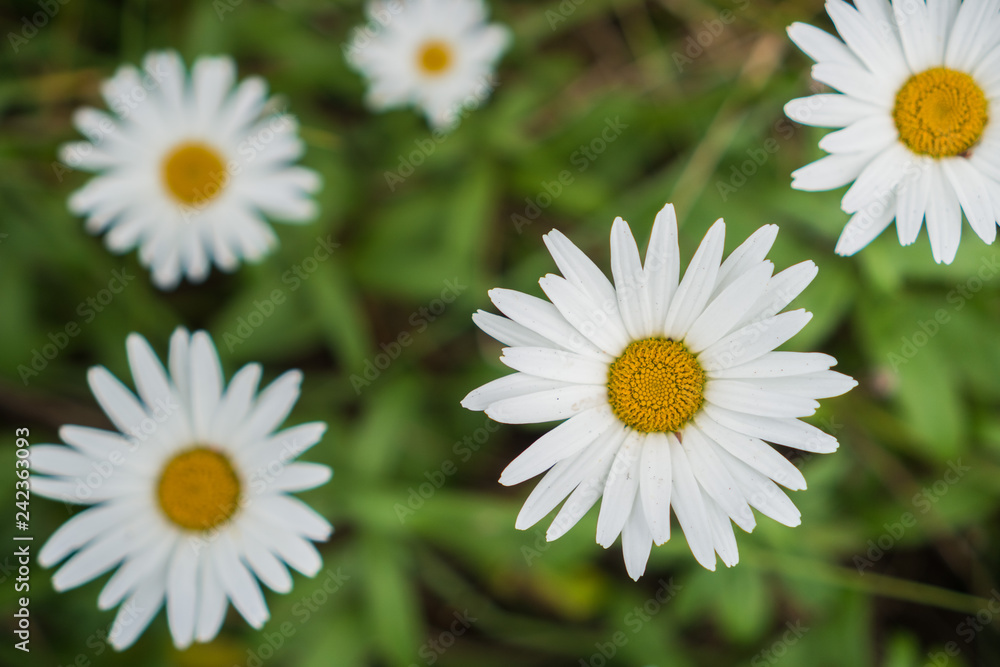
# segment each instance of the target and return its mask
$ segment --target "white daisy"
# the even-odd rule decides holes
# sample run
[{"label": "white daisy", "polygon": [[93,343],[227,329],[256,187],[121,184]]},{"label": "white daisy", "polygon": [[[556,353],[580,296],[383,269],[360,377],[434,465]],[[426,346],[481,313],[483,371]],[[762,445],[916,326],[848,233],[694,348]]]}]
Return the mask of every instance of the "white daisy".
[{"label": "white daisy", "polygon": [[853,182],[841,201],[843,210],[852,215],[835,248],[840,255],[852,255],[879,235],[895,219],[899,242],[905,246],[915,242],[925,217],[933,258],[939,263],[952,263],[960,243],[963,212],[974,232],[988,244],[994,241],[1000,216],[1000,21],[1000,0],[895,0],[856,0],[856,8],[840,0],[827,0],[826,9],[844,42],[808,24],[796,23],[787,30],[792,40],[815,61],[813,78],[841,92],[796,99],[785,105],[786,115],[803,124],[844,129],[826,135],[818,145],[831,154],[793,173],[793,188],[811,191],[834,189]]},{"label": "white daisy", "polygon": [[500,24],[486,24],[487,8],[482,0],[407,0],[402,3],[369,2],[369,25],[355,30],[353,39],[346,47],[347,62],[369,80],[367,103],[376,110],[412,105],[421,107],[430,123],[437,128],[447,128],[455,123],[463,109],[477,106],[488,97],[494,86],[495,64],[510,41],[509,30]]},{"label": "white daisy", "polygon": [[721,219],[710,229],[681,280],[674,207],[667,204],[655,219],[644,266],[627,222],[617,217],[611,232],[613,286],[601,270],[564,236],[555,230],[543,238],[563,276],[547,275],[539,283],[550,301],[504,289],[493,289],[489,296],[506,318],[480,311],[472,318],[483,331],[507,345],[500,360],[517,371],[472,391],[461,403],[502,423],[562,422],[531,445],[504,470],[499,482],[510,486],[548,471],[529,496],[515,522],[519,530],[532,526],[566,499],[546,534],[550,541],[562,536],[602,497],[596,541],[607,549],[621,533],[626,568],[634,580],[643,573],[652,544],[669,540],[671,507],[699,564],[714,571],[717,553],[728,567],[739,561],[731,520],[748,532],[756,526],[751,506],[789,527],[799,524],[800,514],[775,481],[791,489],[805,489],[805,480],[796,467],[764,441],[813,452],[833,452],[837,439],[798,419],[815,413],[818,398],[840,395],[857,384],[850,377],[828,370],[837,360],[824,354],[771,351],[797,333],[812,317],[804,310],[781,312],[816,276],[816,266],[808,260],[776,275],[765,257],[778,233],[775,224],[761,228],[722,262],[725,226]]},{"label": "white daisy", "polygon": [[213,262],[223,271],[234,271],[242,260],[259,261],[277,242],[265,215],[290,224],[311,220],[318,210],[310,195],[320,187],[320,178],[314,171],[290,164],[301,156],[305,147],[297,135],[297,122],[288,114],[267,111],[267,85],[257,76],[235,84],[236,64],[230,57],[202,57],[196,60],[189,79],[180,56],[173,50],[146,55],[143,72],[128,64],[102,85],[102,94],[115,116],[89,107],[76,111],[73,123],[90,141],[67,144],[61,148],[61,160],[71,167],[100,173],[69,198],[71,212],[87,217],[86,228],[92,233],[108,232],[104,242],[113,252],[122,253],[138,247],[141,264],[151,268],[154,283],[162,289],[173,289],[183,276],[195,283],[205,280]]},{"label": "white daisy", "polygon": [[90,388],[118,432],[78,426],[62,426],[59,437],[68,445],[34,445],[31,449],[32,470],[49,475],[32,477],[32,491],[55,500],[94,506],[74,516],[53,534],[39,553],[39,562],[47,568],[69,557],[53,576],[53,587],[62,592],[116,569],[97,599],[102,611],[121,604],[108,640],[119,651],[133,644],[165,602],[168,623],[177,648],[213,639],[221,628],[229,600],[253,628],[260,628],[270,616],[257,579],[276,592],[289,592],[293,583],[286,564],[312,578],[323,563],[311,541],[327,540],[332,530],[330,523],[290,493],[322,486],[332,475],[328,466],[293,460],[321,439],[327,426],[319,421],[276,431],[298,399],[302,374],[289,370],[257,395],[261,366],[250,363],[237,372],[226,389],[216,349],[206,333],[178,329],[170,340],[169,375],[145,339],[136,333],[127,338],[128,357],[138,397],[101,365],[88,373]]}]

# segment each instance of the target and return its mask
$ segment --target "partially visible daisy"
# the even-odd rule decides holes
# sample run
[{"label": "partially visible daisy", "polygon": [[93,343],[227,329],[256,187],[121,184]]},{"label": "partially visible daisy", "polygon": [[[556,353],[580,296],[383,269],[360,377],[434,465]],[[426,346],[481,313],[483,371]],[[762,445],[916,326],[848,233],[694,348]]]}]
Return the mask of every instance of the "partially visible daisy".
[{"label": "partially visible daisy", "polygon": [[828,0],[826,8],[843,41],[810,25],[795,22],[788,30],[790,38],[817,63],[812,69],[813,78],[842,92],[792,100],[785,107],[786,115],[803,124],[844,129],[826,135],[818,146],[832,154],[794,172],[793,188],[814,191],[834,189],[853,182],[841,201],[843,210],[852,215],[836,246],[837,253],[848,256],[863,248],[895,220],[900,244],[914,243],[925,219],[933,256],[937,263],[952,263],[960,243],[963,212],[974,232],[986,243],[994,242],[1000,217],[1000,35],[1000,0],[913,0],[889,4],[886,0],[858,0],[855,7],[840,0]]},{"label": "partially visible daisy", "polygon": [[99,174],[69,198],[70,210],[87,218],[86,227],[92,233],[106,232],[105,245],[118,254],[138,247],[140,262],[151,269],[154,283],[162,289],[173,289],[183,277],[197,284],[206,278],[213,263],[227,273],[236,269],[242,259],[258,261],[276,244],[276,236],[264,216],[292,224],[311,220],[318,210],[310,195],[320,187],[320,178],[314,171],[292,164],[305,152],[297,133],[297,122],[288,114],[268,111],[266,83],[253,76],[236,85],[236,65],[231,57],[201,57],[195,61],[190,78],[178,53],[167,51],[147,54],[141,71],[130,65],[123,66],[101,88],[112,115],[89,107],[76,111],[73,122],[90,141],[67,144],[60,151],[61,160],[67,165]]},{"label": "partially visible daisy", "polygon": [[796,334],[812,317],[804,309],[780,313],[814,278],[817,267],[809,260],[773,276],[773,264],[765,258],[778,232],[775,224],[761,228],[722,262],[725,224],[720,219],[708,233],[681,279],[674,208],[669,204],[656,216],[644,264],[627,222],[617,217],[611,232],[612,284],[600,269],[563,235],[554,230],[543,238],[563,276],[547,274],[539,283],[550,301],[504,289],[493,289],[489,296],[506,318],[480,311],[472,318],[481,329],[506,345],[500,361],[517,371],[472,391],[461,404],[506,424],[563,421],[520,454],[503,472],[499,482],[511,486],[546,472],[526,501],[514,525],[528,529],[565,500],[545,536],[551,541],[563,535],[601,498],[596,541],[607,549],[621,534],[626,569],[634,580],[643,574],[652,545],[668,541],[672,508],[698,563],[714,571],[717,553],[727,567],[739,562],[732,521],[748,532],[756,526],[751,506],[787,526],[799,525],[800,514],[774,481],[792,489],[805,489],[805,479],[796,467],[764,441],[813,452],[833,452],[837,439],[798,419],[815,413],[818,398],[840,395],[857,384],[852,378],[828,369],[837,361],[826,354],[772,351]]},{"label": "partially visible daisy", "polygon": [[142,335],[132,334],[127,339],[128,358],[138,397],[100,365],[87,374],[92,392],[118,431],[75,426],[62,426],[59,437],[68,445],[33,445],[30,452],[32,469],[49,476],[32,476],[31,490],[50,499],[94,506],[73,516],[53,534],[39,553],[39,562],[47,568],[68,558],[53,576],[53,588],[64,592],[115,569],[98,598],[100,610],[121,605],[108,640],[118,651],[132,645],[165,603],[168,624],[177,648],[211,640],[219,633],[229,601],[250,624],[259,629],[270,616],[257,579],[276,592],[290,592],[293,581],[285,564],[312,578],[323,564],[312,541],[325,541],[333,530],[326,520],[290,493],[318,487],[331,479],[329,466],[293,461],[322,438],[327,425],[317,421],[277,431],[299,396],[302,373],[289,370],[258,394],[261,365],[248,363],[225,388],[218,354],[208,334],[177,329],[170,341],[169,374]]},{"label": "partially visible daisy", "polygon": [[487,8],[482,0],[405,0],[402,4],[373,1],[368,4],[369,25],[356,29],[353,39],[346,47],[347,61],[369,81],[367,102],[373,109],[380,110],[409,105],[421,107],[430,123],[437,128],[447,128],[455,123],[463,109],[476,106],[485,100],[493,89],[495,65],[510,41],[509,29],[499,24],[487,24]]}]

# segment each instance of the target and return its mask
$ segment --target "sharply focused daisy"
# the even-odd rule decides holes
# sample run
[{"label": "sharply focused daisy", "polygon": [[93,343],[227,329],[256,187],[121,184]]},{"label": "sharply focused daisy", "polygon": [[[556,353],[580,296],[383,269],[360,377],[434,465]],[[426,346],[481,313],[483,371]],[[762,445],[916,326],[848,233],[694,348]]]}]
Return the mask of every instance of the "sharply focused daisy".
[{"label": "sharply focused daisy", "polygon": [[815,61],[812,77],[843,93],[816,95],[791,101],[784,107],[789,118],[805,124],[843,129],[826,135],[818,146],[832,154],[794,172],[793,188],[812,191],[829,190],[854,182],[842,199],[842,207],[851,217],[836,246],[837,253],[850,256],[873,240],[895,219],[900,244],[913,244],[925,218],[933,256],[938,263],[952,263],[960,243],[963,212],[974,232],[986,243],[994,242],[1000,217],[1000,68],[1000,2],[993,0],[914,0],[889,4],[886,0],[857,0],[856,8],[840,0],[829,0],[825,7],[844,42],[813,26],[796,22],[787,30],[792,40]]},{"label": "sharply focused daisy", "polygon": [[358,29],[346,49],[348,63],[365,76],[369,83],[367,103],[378,110],[408,105],[420,106],[430,123],[437,128],[447,128],[455,123],[463,109],[476,107],[488,97],[494,86],[494,67],[510,40],[509,30],[498,24],[486,24],[487,8],[482,0],[405,0],[402,4],[370,2],[368,6],[369,25]]},{"label": "sharply focused daisy", "polygon": [[789,527],[799,524],[800,514],[774,481],[792,489],[805,489],[805,479],[794,465],[763,441],[812,452],[828,453],[838,448],[836,439],[799,419],[815,412],[818,398],[840,395],[857,384],[851,378],[829,369],[837,360],[824,354],[772,351],[797,333],[812,317],[804,309],[780,313],[814,278],[817,267],[808,260],[773,276],[773,264],[765,259],[778,231],[774,224],[761,228],[722,262],[725,227],[721,219],[710,229],[681,279],[674,208],[668,204],[656,217],[643,265],[627,222],[618,217],[611,231],[612,284],[600,269],[563,235],[554,230],[543,238],[563,276],[547,275],[539,282],[549,301],[501,288],[490,291],[491,300],[507,318],[480,311],[473,318],[481,329],[506,345],[500,361],[517,371],[472,391],[461,404],[503,423],[563,422],[534,442],[504,470],[499,482],[509,486],[546,473],[528,497],[515,523],[520,530],[534,525],[566,499],[545,535],[551,541],[563,535],[602,497],[596,541],[607,549],[621,535],[627,572],[636,580],[644,571],[652,543],[661,544],[670,539],[670,509],[674,511],[696,560],[714,571],[717,553],[728,567],[739,561],[732,521],[748,532],[756,526],[751,506]]},{"label": "sharply focused daisy", "polygon": [[213,263],[226,272],[235,270],[242,259],[258,261],[276,244],[276,236],[264,216],[294,224],[313,219],[317,209],[310,195],[321,186],[316,172],[293,164],[305,150],[297,134],[297,123],[289,114],[268,112],[266,83],[256,76],[235,85],[235,63],[230,57],[202,57],[195,61],[190,79],[177,52],[167,51],[147,54],[143,72],[127,64],[102,86],[102,93],[114,116],[90,107],[77,110],[73,122],[89,141],[67,144],[61,148],[61,160],[71,167],[100,173],[69,198],[70,210],[87,218],[86,228],[92,233],[108,232],[104,241],[112,251],[122,253],[138,247],[140,262],[151,269],[154,283],[162,289],[173,289],[184,275],[195,284],[206,278]]},{"label": "sharply focused daisy", "polygon": [[38,555],[45,568],[67,559],[52,577],[55,590],[71,589],[115,569],[98,597],[99,609],[121,606],[108,637],[118,651],[132,645],[165,603],[168,624],[177,648],[213,639],[220,630],[229,601],[252,626],[259,629],[270,616],[257,579],[276,592],[287,593],[293,585],[287,565],[312,578],[323,563],[311,541],[327,540],[332,526],[306,504],[288,494],[322,485],[332,476],[329,466],[293,460],[321,439],[327,426],[317,421],[277,431],[299,397],[301,372],[288,371],[258,394],[261,366],[246,364],[225,388],[218,355],[208,334],[177,329],[170,342],[169,374],[144,338],[134,333],[127,338],[128,358],[138,397],[100,365],[89,370],[90,388],[117,431],[65,425],[59,435],[67,445],[32,445],[31,466],[39,475],[32,477],[31,491],[59,501],[94,506],[72,517],[51,536]]}]

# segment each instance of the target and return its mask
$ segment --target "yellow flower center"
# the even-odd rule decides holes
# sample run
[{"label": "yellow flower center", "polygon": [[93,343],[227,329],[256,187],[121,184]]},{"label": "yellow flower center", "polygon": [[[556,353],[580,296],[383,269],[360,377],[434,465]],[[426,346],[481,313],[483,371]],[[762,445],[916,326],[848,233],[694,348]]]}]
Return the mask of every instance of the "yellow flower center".
[{"label": "yellow flower center", "polygon": [[650,338],[631,342],[610,367],[608,385],[609,402],[614,412],[623,423],[641,432],[675,432],[690,420],[703,404],[704,396],[705,374],[695,357],[682,343],[662,338]]},{"label": "yellow flower center", "polygon": [[911,76],[897,94],[893,111],[893,117],[902,143],[914,153],[939,158],[955,156],[966,153],[981,137],[988,120],[988,106],[985,93],[969,74],[942,67],[936,67]]},{"label": "yellow flower center", "polygon": [[223,190],[228,180],[223,159],[215,149],[203,143],[197,142],[187,142],[179,145],[166,156],[162,164],[162,177],[168,191],[179,203],[195,206],[205,203],[217,197]]},{"label": "yellow flower center", "polygon": [[449,69],[452,63],[452,51],[449,45],[441,41],[434,40],[428,42],[422,46],[418,53],[418,60],[421,70],[426,74],[435,75],[439,75]]},{"label": "yellow flower center", "polygon": [[203,447],[198,447],[178,454],[167,463],[159,480],[157,493],[160,506],[172,522],[185,529],[200,531],[211,529],[228,520],[237,510],[240,497],[240,483],[228,458],[213,450]]}]

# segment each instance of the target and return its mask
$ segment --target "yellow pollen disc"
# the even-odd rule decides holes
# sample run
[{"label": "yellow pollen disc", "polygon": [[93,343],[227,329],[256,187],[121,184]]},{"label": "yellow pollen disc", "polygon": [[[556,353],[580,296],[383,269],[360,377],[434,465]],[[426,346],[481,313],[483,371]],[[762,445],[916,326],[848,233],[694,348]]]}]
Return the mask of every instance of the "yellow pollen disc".
[{"label": "yellow pollen disc", "polygon": [[236,512],[240,497],[240,483],[228,458],[213,450],[200,447],[180,453],[167,463],[160,478],[157,493],[160,506],[169,519],[182,528],[201,531],[207,530],[225,522]]},{"label": "yellow pollen disc", "polygon": [[418,52],[418,60],[420,68],[427,74],[438,75],[450,68],[452,61],[452,52],[450,47],[445,43],[441,41],[430,41],[423,45]]},{"label": "yellow pollen disc", "polygon": [[197,205],[205,203],[217,197],[226,185],[227,176],[223,159],[216,150],[206,144],[195,142],[188,142],[179,145],[164,158],[162,165],[162,178],[169,193],[179,202],[189,205]]},{"label": "yellow pollen disc", "polygon": [[631,342],[610,367],[608,386],[609,402],[614,412],[623,423],[640,432],[676,432],[701,408],[704,398],[705,374],[695,357],[682,343],[662,338],[650,338]]},{"label": "yellow pollen disc", "polygon": [[893,118],[903,144],[916,154],[940,158],[965,154],[981,137],[988,120],[988,104],[984,92],[971,76],[966,73],[942,67],[930,69],[910,77],[897,94],[893,111]]}]

